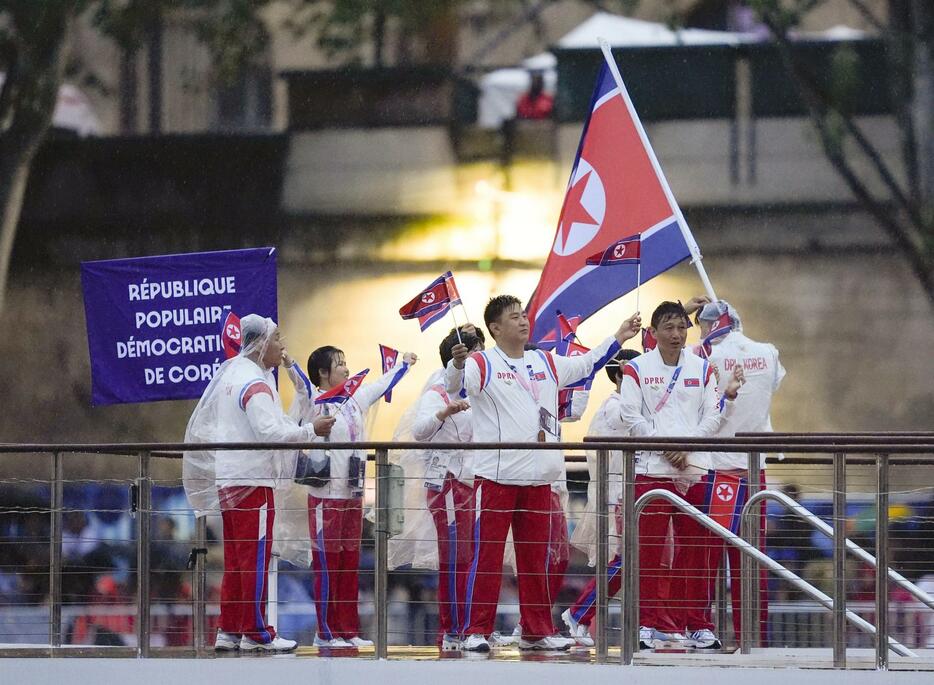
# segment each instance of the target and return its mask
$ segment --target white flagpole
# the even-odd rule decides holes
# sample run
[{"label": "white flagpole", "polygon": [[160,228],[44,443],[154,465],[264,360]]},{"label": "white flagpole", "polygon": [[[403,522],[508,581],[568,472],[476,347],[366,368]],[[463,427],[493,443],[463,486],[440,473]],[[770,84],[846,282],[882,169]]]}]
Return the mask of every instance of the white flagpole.
[{"label": "white flagpole", "polygon": [[629,113],[635,124],[638,133],[670,205],[674,210],[677,222],[691,254],[693,263],[708,295],[714,302],[718,299],[704,267],[702,261],[702,256],[678,204],[675,199],[641,122],[635,110],[627,90],[624,84],[609,45],[604,39],[600,38],[599,42],[601,49]]},{"label": "white flagpole", "polygon": [[640,311],[640,297],[641,275],[641,248],[639,261],[637,264],[637,277],[636,300],[636,307],[635,311],[638,312]]},{"label": "white flagpole", "polygon": [[462,341],[460,331],[454,313],[454,307],[448,307],[451,314],[452,318],[454,322],[454,327],[459,344],[463,344]]}]

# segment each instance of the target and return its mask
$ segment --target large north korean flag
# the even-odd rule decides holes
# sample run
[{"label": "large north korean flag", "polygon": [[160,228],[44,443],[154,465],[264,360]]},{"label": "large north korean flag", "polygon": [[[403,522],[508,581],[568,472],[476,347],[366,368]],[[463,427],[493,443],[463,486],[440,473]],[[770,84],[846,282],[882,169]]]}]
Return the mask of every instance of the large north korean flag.
[{"label": "large north korean flag", "polygon": [[604,62],[599,74],[593,96],[590,116],[585,123],[558,224],[555,239],[537,287],[527,307],[532,327],[531,341],[537,343],[552,336],[557,326],[557,312],[586,319],[603,307],[636,287],[638,268],[636,264],[607,267],[586,264],[587,257],[624,238],[641,234],[641,281],[646,281],[699,252],[677,208],[627,94],[621,91],[608,64]]}]

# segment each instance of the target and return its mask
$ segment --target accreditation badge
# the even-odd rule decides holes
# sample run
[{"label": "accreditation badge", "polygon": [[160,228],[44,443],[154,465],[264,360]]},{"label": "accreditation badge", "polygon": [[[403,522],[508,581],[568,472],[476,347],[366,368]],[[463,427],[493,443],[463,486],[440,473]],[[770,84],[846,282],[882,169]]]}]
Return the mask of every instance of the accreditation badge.
[{"label": "accreditation badge", "polygon": [[544,407],[539,407],[539,416],[540,428],[538,438],[539,442],[546,442],[546,434],[553,436],[556,440],[560,439],[560,434],[556,417],[550,411]]}]

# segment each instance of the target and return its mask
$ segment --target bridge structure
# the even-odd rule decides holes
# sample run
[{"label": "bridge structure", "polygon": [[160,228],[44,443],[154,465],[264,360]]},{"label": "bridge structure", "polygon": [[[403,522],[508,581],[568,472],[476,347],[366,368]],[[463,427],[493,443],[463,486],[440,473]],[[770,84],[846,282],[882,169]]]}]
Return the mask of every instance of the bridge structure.
[{"label": "bridge structure", "polygon": [[[360,612],[371,624],[375,647],[347,650],[301,647],[293,654],[258,657],[215,655],[209,627],[218,607],[208,588],[210,534],[205,516],[193,523],[189,561],[190,597],[170,604],[153,595],[154,517],[162,513],[153,503],[153,491],[169,479],[153,478],[153,464],[173,472],[188,445],[177,443],[69,444],[1,444],[0,459],[46,459],[49,476],[37,479],[47,486],[48,504],[30,513],[48,519],[47,569],[12,569],[14,572],[47,574],[48,594],[39,607],[0,607],[0,633],[4,632],[3,614],[22,629],[17,640],[0,634],[0,669],[27,682],[59,682],[64,678],[130,678],[143,684],[174,678],[320,678],[323,683],[377,677],[388,683],[439,678],[456,682],[486,678],[524,682],[581,677],[596,682],[633,678],[656,683],[693,677],[780,682],[795,668],[795,677],[810,682],[851,682],[883,672],[898,682],[929,682],[934,668],[934,642],[904,629],[907,624],[934,626],[934,597],[892,566],[890,512],[901,496],[890,487],[892,470],[909,468],[929,479],[934,460],[934,432],[889,432],[885,433],[742,434],[734,438],[588,438],[582,443],[476,443],[476,448],[590,451],[596,455],[595,482],[597,501],[609,502],[610,479],[622,478],[622,523],[618,538],[611,537],[612,514],[608,506],[596,509],[596,615],[593,647],[578,646],[563,654],[521,652],[512,647],[496,649],[489,655],[441,652],[432,644],[405,644],[406,606],[390,595],[393,577],[388,566],[388,547],[401,503],[398,472],[390,457],[392,451],[423,449],[420,443],[373,442],[331,445],[331,449],[362,448],[371,452],[373,476],[373,601]],[[638,518],[648,504],[662,498],[740,551],[744,628],[738,642],[713,653],[686,649],[638,651]],[[95,616],[124,617],[123,643],[87,644],[75,639],[74,621],[89,609],[63,600],[63,583],[73,570],[65,561],[67,546],[76,542],[65,533],[66,487],[82,479],[65,477],[67,462],[80,456],[111,459],[135,470],[129,481],[134,555],[132,601],[93,608]],[[668,451],[748,453],[748,499],[738,534],[731,531],[676,494],[656,489],[635,498],[636,452]],[[770,501],[829,539],[831,545],[832,585],[828,593],[764,552],[757,519],[763,502]],[[822,638],[809,644],[761,644],[758,569],[763,568],[807,599],[795,605],[796,614],[818,616]],[[784,452],[783,466],[819,470],[829,478],[832,513],[828,522],[779,490],[760,484],[761,456]],[[848,506],[857,500],[874,507],[872,552],[850,539]],[[848,598],[848,556],[874,571],[873,597]],[[318,443],[222,443],[196,446],[199,450],[320,448]],[[181,617],[188,623],[188,644],[168,643],[159,636],[158,624]],[[622,589],[618,606],[609,595],[606,568],[614,552],[621,554]],[[724,573],[714,603],[719,631],[725,634],[730,617]],[[848,469],[873,474],[873,492],[848,492]],[[279,599],[277,582],[270,583],[270,618],[285,618],[296,608]],[[610,472],[611,452],[622,452],[622,473]],[[782,603],[770,603],[770,620],[783,612]],[[911,600],[891,604],[893,588]],[[432,444],[435,449],[461,449],[462,445]]]}]

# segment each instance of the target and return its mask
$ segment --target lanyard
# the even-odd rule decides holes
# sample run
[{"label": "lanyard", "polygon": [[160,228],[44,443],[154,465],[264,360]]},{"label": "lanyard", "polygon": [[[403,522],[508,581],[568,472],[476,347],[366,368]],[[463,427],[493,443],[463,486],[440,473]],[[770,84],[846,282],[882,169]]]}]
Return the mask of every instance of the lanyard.
[{"label": "lanyard", "polygon": [[497,348],[496,350],[500,357],[513,373],[521,387],[527,392],[537,407],[539,404],[540,390],[537,383],[532,376],[533,372],[531,365],[527,364],[528,379],[524,378],[517,368],[508,361]]},{"label": "lanyard", "polygon": [[678,366],[673,373],[671,380],[666,389],[665,393],[656,406],[655,411],[656,413],[660,412],[667,403],[671,395],[673,389],[683,367]]},{"label": "lanyard", "polygon": [[[351,397],[340,404],[337,409],[337,415],[342,416],[347,425],[350,442],[356,442],[358,438],[358,431],[356,419],[353,410],[345,411],[346,404],[353,399]],[[331,415],[329,410],[330,404],[323,404],[322,413],[326,417]],[[330,442],[330,435],[324,437],[324,442]]]}]

